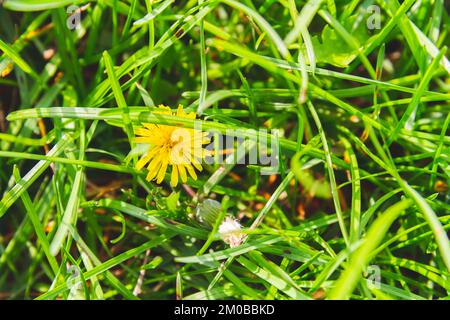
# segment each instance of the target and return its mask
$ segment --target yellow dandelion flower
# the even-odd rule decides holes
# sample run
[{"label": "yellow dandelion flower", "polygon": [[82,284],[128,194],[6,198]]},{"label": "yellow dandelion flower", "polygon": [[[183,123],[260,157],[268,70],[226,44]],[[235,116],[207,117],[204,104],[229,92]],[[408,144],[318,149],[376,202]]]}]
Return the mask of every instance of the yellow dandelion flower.
[{"label": "yellow dandelion flower", "polygon": [[[135,129],[136,138],[136,142],[150,145],[148,150],[144,156],[137,162],[136,167],[139,171],[147,165],[148,173],[146,179],[149,181],[155,180],[159,185],[163,180],[168,168],[171,167],[171,176],[170,183],[173,187],[177,186],[180,177],[184,184],[187,180],[187,172],[194,180],[198,179],[195,170],[202,171],[202,167],[201,163],[204,157],[209,154],[208,150],[204,149],[203,145],[209,143],[208,133],[193,129],[181,128],[174,126],[143,123],[143,127]],[[160,105],[158,110],[153,113],[158,114],[172,115],[178,117],[194,119],[197,118],[195,112],[187,113],[183,112],[183,107],[179,105],[177,111],[173,112],[168,106]]]}]

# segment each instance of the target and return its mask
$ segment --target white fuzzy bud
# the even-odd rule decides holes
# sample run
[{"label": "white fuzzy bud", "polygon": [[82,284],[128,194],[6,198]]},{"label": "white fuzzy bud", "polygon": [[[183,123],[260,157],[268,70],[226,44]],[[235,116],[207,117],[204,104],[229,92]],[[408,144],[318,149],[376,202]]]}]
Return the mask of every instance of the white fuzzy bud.
[{"label": "white fuzzy bud", "polygon": [[245,237],[245,234],[242,233],[242,227],[237,220],[234,219],[230,217],[226,217],[222,223],[219,228],[219,232],[224,242],[230,245],[230,247],[236,247],[240,245]]}]

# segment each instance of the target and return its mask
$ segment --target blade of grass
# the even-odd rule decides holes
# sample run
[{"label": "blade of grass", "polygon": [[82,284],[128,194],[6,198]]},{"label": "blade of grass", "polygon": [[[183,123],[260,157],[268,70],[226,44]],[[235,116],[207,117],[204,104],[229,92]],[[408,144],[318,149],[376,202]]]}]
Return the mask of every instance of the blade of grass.
[{"label": "blade of grass", "polygon": [[351,254],[349,264],[336,283],[329,295],[329,299],[335,300],[348,299],[351,295],[358,282],[362,275],[364,268],[368,265],[371,252],[380,244],[391,225],[406,209],[412,205],[412,200],[406,199],[397,203],[390,207],[372,224],[362,245]]}]

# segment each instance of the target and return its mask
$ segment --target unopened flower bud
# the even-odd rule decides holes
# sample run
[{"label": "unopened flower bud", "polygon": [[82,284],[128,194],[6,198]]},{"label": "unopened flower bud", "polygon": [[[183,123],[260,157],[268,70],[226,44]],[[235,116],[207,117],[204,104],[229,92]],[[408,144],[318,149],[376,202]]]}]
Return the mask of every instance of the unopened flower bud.
[{"label": "unopened flower bud", "polygon": [[230,217],[226,217],[222,223],[219,228],[219,232],[222,237],[223,241],[228,244],[233,248],[239,246],[243,241],[246,235],[242,231],[242,227],[239,222],[235,219]]}]

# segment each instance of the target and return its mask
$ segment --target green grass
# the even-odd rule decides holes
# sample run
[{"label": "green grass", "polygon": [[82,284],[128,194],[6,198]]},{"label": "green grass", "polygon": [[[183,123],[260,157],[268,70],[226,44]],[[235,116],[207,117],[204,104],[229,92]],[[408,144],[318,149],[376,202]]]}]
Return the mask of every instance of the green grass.
[{"label": "green grass", "polygon": [[[0,11],[0,299],[442,299],[450,298],[450,191],[450,65],[447,47],[450,37],[449,5],[443,1],[380,1],[164,0],[41,1],[3,0]],[[161,185],[145,180],[148,171],[135,169],[141,147],[134,142],[135,130],[142,122],[188,128],[201,124],[203,130],[213,132],[213,138],[234,130],[236,138],[256,137],[256,129],[265,129],[260,138],[279,143],[279,172],[275,175],[264,165],[212,162],[197,177],[172,189],[168,173]],[[240,246],[231,247],[223,241],[218,229],[226,214],[238,218],[246,236]],[[197,120],[153,113],[161,103],[175,109],[180,104],[199,115]],[[82,8],[80,28],[69,30],[67,8],[75,3]],[[369,5],[380,6],[380,29],[368,30]],[[197,210],[209,210],[210,225],[200,221]],[[218,207],[208,208],[208,198],[219,202]],[[252,139],[243,144],[248,150],[256,146]]]}]

